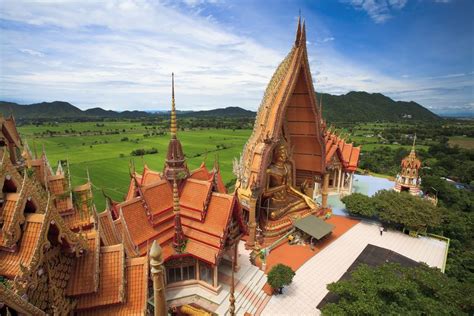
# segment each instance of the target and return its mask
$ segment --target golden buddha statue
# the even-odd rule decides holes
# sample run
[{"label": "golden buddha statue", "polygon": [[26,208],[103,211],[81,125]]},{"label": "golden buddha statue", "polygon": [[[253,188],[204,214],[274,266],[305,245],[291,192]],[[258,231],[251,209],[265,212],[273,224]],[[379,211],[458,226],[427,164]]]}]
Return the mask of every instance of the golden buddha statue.
[{"label": "golden buddha statue", "polygon": [[288,153],[284,141],[281,141],[274,150],[274,160],[273,162],[266,171],[266,188],[262,195],[263,199],[262,207],[267,210],[269,219],[274,220],[278,219],[288,214],[308,208],[312,209],[316,208],[316,205],[312,199],[298,191],[292,186],[293,182],[293,167],[288,158]]}]

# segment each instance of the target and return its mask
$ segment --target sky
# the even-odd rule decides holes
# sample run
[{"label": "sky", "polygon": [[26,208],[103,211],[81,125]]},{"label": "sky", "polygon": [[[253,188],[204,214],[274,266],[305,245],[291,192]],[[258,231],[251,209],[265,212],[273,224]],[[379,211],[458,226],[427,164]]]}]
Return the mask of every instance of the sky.
[{"label": "sky", "polygon": [[116,110],[166,110],[170,107],[171,73],[175,73],[176,102],[178,110],[200,110],[232,106],[256,110],[272,74],[293,45],[299,12],[306,23],[308,52],[315,89],[319,92],[343,94],[353,90],[382,93],[396,100],[417,102],[437,113],[461,112],[474,113],[474,0],[356,0],[268,1],[190,0],[176,1],[127,0],[37,1],[1,0],[0,5],[0,99],[24,104],[58,100],[70,102],[82,109],[97,107]]}]

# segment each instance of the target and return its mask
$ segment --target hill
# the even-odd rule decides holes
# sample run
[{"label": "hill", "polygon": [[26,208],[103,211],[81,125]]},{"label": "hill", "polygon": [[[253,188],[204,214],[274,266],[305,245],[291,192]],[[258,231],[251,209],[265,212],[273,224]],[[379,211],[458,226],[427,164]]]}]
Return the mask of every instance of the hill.
[{"label": "hill", "polygon": [[[344,95],[334,95],[323,93],[318,93],[318,98],[322,96],[323,100],[323,116],[330,122],[360,122],[413,120],[418,121],[425,121],[441,118],[416,102],[395,101],[390,98],[379,93],[370,94],[366,92],[350,92]],[[110,110],[105,110],[99,107],[88,109],[84,111],[69,103],[60,101],[38,103],[27,105],[21,105],[16,103],[0,101],[0,112],[6,115],[12,112],[18,120],[66,120],[70,119],[81,120],[90,120],[102,118],[126,118],[131,119],[143,117],[162,116],[169,116],[168,112],[153,113],[142,111],[128,111],[118,112]],[[205,111],[188,111],[180,112],[179,116],[200,118],[213,117],[240,118],[250,118],[255,116],[255,112],[236,107],[227,107]]]},{"label": "hill", "polygon": [[415,102],[395,101],[385,95],[378,93],[356,92],[352,91],[344,95],[334,95],[323,93],[318,93],[318,98],[322,96],[323,100],[323,116],[330,122],[345,121],[354,122],[390,121],[411,120],[424,121],[436,119],[441,119],[437,115]]}]

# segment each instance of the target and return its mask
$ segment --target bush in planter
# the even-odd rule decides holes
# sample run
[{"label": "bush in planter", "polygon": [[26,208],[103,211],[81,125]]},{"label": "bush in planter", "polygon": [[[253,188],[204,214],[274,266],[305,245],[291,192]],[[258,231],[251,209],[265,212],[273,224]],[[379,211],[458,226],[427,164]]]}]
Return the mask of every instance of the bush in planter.
[{"label": "bush in planter", "polygon": [[282,290],[284,286],[291,284],[293,278],[295,273],[290,267],[283,264],[274,265],[268,274],[268,278],[267,281],[274,291],[278,289],[278,293],[282,295]]}]

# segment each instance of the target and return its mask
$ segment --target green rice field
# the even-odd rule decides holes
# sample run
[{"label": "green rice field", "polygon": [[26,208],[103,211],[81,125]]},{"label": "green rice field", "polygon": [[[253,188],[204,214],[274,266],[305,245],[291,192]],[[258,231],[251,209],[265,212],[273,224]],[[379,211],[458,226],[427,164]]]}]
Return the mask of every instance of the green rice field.
[{"label": "green rice field", "polygon": [[[130,162],[133,161],[137,172],[141,173],[145,162],[151,169],[159,171],[163,169],[169,138],[167,131],[167,121],[145,126],[139,122],[121,121],[104,122],[49,123],[42,125],[29,125],[19,126],[20,133],[32,151],[37,151],[40,155],[43,145],[51,165],[55,169],[59,160],[69,160],[73,186],[85,183],[88,169],[93,184],[95,201],[98,211],[104,210],[105,200],[102,193],[102,189],[115,200],[122,201],[127,191],[130,179],[129,172]],[[179,131],[178,136],[181,141],[190,170],[196,168],[205,160],[209,169],[213,167],[214,160],[217,156],[224,183],[230,183],[234,178],[232,171],[232,162],[234,158],[239,158],[244,145],[251,133],[251,130],[212,129],[202,129]],[[349,140],[361,144],[363,152],[368,152],[380,146],[385,146],[376,135],[378,130],[382,128],[381,124],[361,124],[353,132]],[[139,149],[151,149],[156,148],[159,153],[140,156],[132,156],[131,151]],[[390,147],[411,147],[389,144]]]},{"label": "green rice field", "polygon": [[[141,173],[144,162],[153,170],[161,171],[163,167],[170,135],[152,136],[144,137],[145,128],[138,123],[120,122],[105,122],[103,127],[92,123],[79,123],[59,124],[55,126],[20,126],[19,130],[33,152],[35,147],[39,155],[43,146],[53,169],[57,167],[57,162],[61,159],[69,161],[73,185],[78,185],[86,182],[88,169],[93,184],[95,201],[98,211],[104,209],[105,205],[102,189],[115,200],[121,201],[126,193],[130,180],[129,171],[130,161],[133,160],[137,172]],[[216,156],[218,159],[224,183],[228,182],[233,179],[232,168],[232,160],[239,157],[244,144],[250,135],[251,130],[203,129],[204,130],[180,131],[178,136],[183,146],[188,165],[191,170],[198,167],[205,159],[209,170],[213,165]],[[138,157],[129,155],[133,150],[142,148],[149,149],[153,147],[157,149],[159,153]],[[68,133],[54,136],[45,136],[37,134],[49,130],[63,133],[65,129],[71,129],[75,131],[91,131],[81,135]],[[120,134],[104,134],[118,129]],[[102,135],[92,134],[102,131]]]}]

